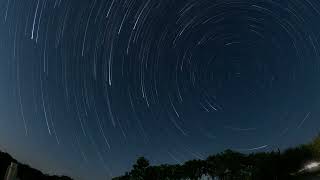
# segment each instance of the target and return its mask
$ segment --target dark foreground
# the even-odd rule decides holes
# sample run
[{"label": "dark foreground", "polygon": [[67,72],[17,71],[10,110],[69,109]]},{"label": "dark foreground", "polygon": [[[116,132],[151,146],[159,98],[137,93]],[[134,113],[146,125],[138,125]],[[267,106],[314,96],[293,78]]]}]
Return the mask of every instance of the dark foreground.
[{"label": "dark foreground", "polygon": [[38,170],[30,167],[29,166],[18,162],[7,153],[1,152],[0,150],[0,180],[4,179],[8,166],[13,162],[17,164],[17,176],[19,179],[20,180],[73,180],[69,177],[65,176],[53,176],[45,174]]},{"label": "dark foreground", "polygon": [[[187,161],[182,164],[163,164],[155,166],[150,165],[148,160],[143,157],[140,157],[133,166],[131,170],[122,176],[114,177],[113,180],[198,180],[202,179],[237,180],[320,180],[320,136],[318,136],[311,142],[294,148],[290,148],[280,152],[280,150],[268,152],[263,152],[248,154],[244,154],[230,150],[227,150],[221,153],[208,156],[206,159],[198,159]],[[21,180],[73,180],[69,177],[65,176],[53,176],[44,174],[40,171],[18,162],[8,154],[0,151],[0,180],[4,179],[8,166],[13,162],[18,165],[17,177]],[[305,168],[312,163],[319,164],[319,165],[311,169]]]},{"label": "dark foreground", "polygon": [[113,180],[195,180],[204,179],[239,180],[320,180],[319,171],[320,173],[320,165],[311,169],[305,168],[312,162],[317,164],[320,160],[320,136],[318,136],[311,142],[294,148],[290,148],[280,152],[280,150],[268,152],[264,152],[248,154],[244,154],[230,150],[210,156],[205,159],[197,159],[188,161],[183,164],[173,164],[175,165],[164,164],[153,166],[149,164],[148,160],[143,157],[139,158],[133,166],[131,171],[127,172],[122,176],[113,178]]}]

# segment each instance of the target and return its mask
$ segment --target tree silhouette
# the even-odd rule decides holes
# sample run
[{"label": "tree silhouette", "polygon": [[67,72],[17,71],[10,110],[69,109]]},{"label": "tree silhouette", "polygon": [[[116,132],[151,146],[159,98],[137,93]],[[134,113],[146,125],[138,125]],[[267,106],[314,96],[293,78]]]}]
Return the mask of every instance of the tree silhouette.
[{"label": "tree silhouette", "polygon": [[204,161],[200,160],[190,160],[192,161],[187,161],[183,166],[183,167],[186,177],[192,180],[196,180],[200,179],[200,178],[204,173],[205,168],[205,164]]},{"label": "tree silhouette", "polygon": [[218,176],[218,163],[217,159],[215,155],[213,155],[209,156],[206,160],[205,169],[206,174],[210,176],[213,179]]},{"label": "tree silhouette", "polygon": [[317,134],[319,135],[315,137],[308,147],[308,149],[309,147],[312,153],[312,155],[316,160],[320,160],[320,134]]},{"label": "tree silhouette", "polygon": [[[150,166],[148,160],[142,157],[140,157],[134,165],[132,170],[128,173],[126,175],[114,178],[114,180],[198,180],[204,175],[208,175],[211,179],[228,180],[278,180],[295,179],[300,174],[296,173],[300,171],[307,162],[320,160],[320,136],[317,136],[310,144],[304,144],[294,148],[288,148],[282,152],[278,149],[277,151],[253,153],[249,154],[244,154],[230,150],[225,151],[217,154],[208,156],[207,160],[191,160],[187,161],[182,165],[172,165],[164,164],[157,166]],[[320,172],[313,172],[316,174],[320,174]]]},{"label": "tree silhouette", "polygon": [[137,159],[136,164],[133,165],[133,171],[132,169],[131,174],[132,178],[136,179],[137,180],[141,180],[145,179],[146,173],[146,171],[149,166],[149,162],[146,158],[142,157],[141,157]]}]

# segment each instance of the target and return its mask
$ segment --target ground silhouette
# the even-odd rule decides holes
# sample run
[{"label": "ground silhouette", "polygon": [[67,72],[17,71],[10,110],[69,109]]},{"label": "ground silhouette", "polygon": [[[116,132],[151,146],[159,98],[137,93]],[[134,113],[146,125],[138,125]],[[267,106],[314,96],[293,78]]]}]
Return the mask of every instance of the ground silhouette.
[{"label": "ground silhouette", "polygon": [[312,173],[301,171],[306,164],[312,162],[318,162],[320,159],[320,135],[319,135],[311,141],[312,142],[298,146],[293,148],[289,148],[283,151],[278,150],[269,152],[263,152],[247,154],[244,154],[230,150],[209,156],[205,159],[198,159],[187,161],[182,164],[177,164],[171,165],[167,164],[163,164],[155,166],[151,166],[148,160],[143,157],[138,158],[131,171],[127,172],[122,176],[114,177],[113,180],[198,180],[202,178],[207,179],[232,180],[272,180],[311,179],[320,179],[320,177],[315,177],[319,174],[319,170],[313,171]]},{"label": "ground silhouette", "polygon": [[20,163],[10,155],[7,153],[0,151],[0,178],[1,180],[4,179],[5,174],[8,167],[11,163],[12,162],[14,162],[18,164],[18,173],[17,175],[20,180],[72,180],[70,177],[64,176],[49,175],[45,174],[38,170],[30,167],[30,166]]}]

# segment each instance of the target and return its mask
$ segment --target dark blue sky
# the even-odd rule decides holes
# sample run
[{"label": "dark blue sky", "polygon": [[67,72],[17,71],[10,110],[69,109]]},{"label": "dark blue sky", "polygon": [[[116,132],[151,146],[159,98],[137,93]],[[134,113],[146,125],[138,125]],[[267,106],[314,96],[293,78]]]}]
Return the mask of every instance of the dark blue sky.
[{"label": "dark blue sky", "polygon": [[186,0],[182,1],[128,0],[0,0],[0,149],[8,152],[20,160],[46,172],[70,175],[78,179],[109,179],[128,170],[138,156],[146,156],[152,164],[165,163],[181,163],[189,159],[204,158],[209,154],[229,148],[246,153],[284,148],[308,141],[319,132],[320,78],[319,40],[320,24],[320,3],[316,0]]}]

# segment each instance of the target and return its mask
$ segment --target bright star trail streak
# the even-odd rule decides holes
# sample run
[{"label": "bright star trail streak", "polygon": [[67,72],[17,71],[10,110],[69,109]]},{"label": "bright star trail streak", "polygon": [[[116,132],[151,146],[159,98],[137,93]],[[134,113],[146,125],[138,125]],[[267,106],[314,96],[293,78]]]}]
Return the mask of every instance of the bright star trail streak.
[{"label": "bright star trail streak", "polygon": [[46,172],[68,175],[77,179],[108,179],[128,171],[137,157],[144,156],[153,164],[166,163],[182,163],[193,158],[204,159],[209,155],[229,148],[243,152],[266,151],[279,148],[281,149],[307,141],[319,131],[320,123],[320,68],[319,50],[320,26],[320,0],[190,0],[180,1],[164,0],[160,1],[152,0],[0,0],[0,144],[1,150],[10,152],[18,159]]}]

